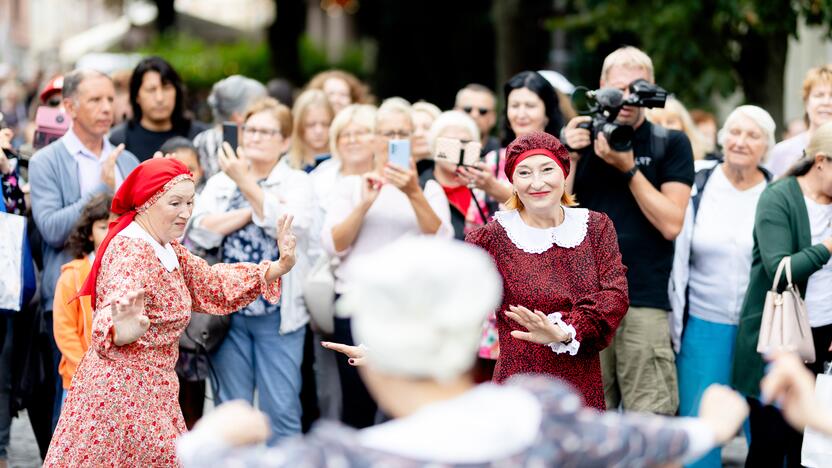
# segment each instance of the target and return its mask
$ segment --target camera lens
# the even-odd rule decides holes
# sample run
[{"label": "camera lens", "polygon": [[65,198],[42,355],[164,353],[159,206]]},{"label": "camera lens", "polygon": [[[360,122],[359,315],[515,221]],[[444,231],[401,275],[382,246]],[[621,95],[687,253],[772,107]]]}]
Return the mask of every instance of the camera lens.
[{"label": "camera lens", "polygon": [[59,124],[64,122],[64,116],[59,114],[59,115],[56,116],[56,122],[59,123]]}]

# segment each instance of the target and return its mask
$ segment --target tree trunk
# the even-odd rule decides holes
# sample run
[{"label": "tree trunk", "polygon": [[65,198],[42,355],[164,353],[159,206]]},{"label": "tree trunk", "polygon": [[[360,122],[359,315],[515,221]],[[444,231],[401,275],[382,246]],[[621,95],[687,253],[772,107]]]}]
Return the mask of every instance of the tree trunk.
[{"label": "tree trunk", "polygon": [[548,62],[548,55],[550,50],[551,34],[545,26],[544,21],[553,15],[553,2],[540,1],[534,2],[524,2],[520,0],[495,0],[493,6],[493,17],[496,31],[497,67],[497,82],[499,87],[515,74],[525,70],[539,70],[545,68]]},{"label": "tree trunk", "polygon": [[307,2],[298,0],[275,0],[276,12],[276,18],[268,30],[268,40],[270,47],[272,64],[277,76],[287,79],[298,86],[304,84],[300,65],[299,42],[306,25],[306,14]]},{"label": "tree trunk", "polygon": [[765,36],[755,33],[749,33],[741,43],[741,52],[739,60],[735,63],[735,70],[738,74],[744,93],[746,103],[759,106],[768,111],[778,126],[783,125],[784,113],[783,93],[784,81],[784,75],[788,45],[788,33],[784,31]]},{"label": "tree trunk", "polygon": [[174,6],[174,0],[154,0],[157,7],[158,13],[156,20],[156,25],[158,32],[163,33],[165,32],[175,25],[176,14]]}]

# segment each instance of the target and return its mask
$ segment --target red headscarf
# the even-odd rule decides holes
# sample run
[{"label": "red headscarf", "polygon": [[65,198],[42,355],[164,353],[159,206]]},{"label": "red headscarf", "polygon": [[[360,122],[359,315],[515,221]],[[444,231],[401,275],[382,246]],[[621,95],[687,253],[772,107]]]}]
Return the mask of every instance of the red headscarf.
[{"label": "red headscarf", "polygon": [[91,271],[78,294],[73,300],[82,296],[91,296],[91,307],[96,308],[96,283],[101,261],[111,240],[131,223],[138,213],[142,212],[157,201],[168,190],[175,184],[184,179],[192,180],[192,176],[187,167],[181,162],[174,159],[151,159],[142,163],[128,175],[114,196],[111,208],[112,212],[119,216],[114,222],[110,223],[107,235],[98,248]]},{"label": "red headscarf", "polygon": [[506,150],[506,162],[504,171],[509,181],[513,183],[513,174],[517,165],[530,156],[542,155],[548,157],[556,162],[563,172],[564,178],[568,176],[570,166],[568,150],[563,145],[556,137],[544,132],[536,132],[517,138],[509,144]]}]

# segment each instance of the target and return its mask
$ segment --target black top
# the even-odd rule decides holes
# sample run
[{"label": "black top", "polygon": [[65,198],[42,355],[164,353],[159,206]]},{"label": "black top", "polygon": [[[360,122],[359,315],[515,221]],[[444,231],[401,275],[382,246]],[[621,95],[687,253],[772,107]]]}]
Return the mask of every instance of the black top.
[{"label": "black top", "polygon": [[109,138],[113,145],[124,143],[126,150],[132,153],[142,162],[152,158],[153,154],[169,139],[176,136],[180,136],[185,137],[191,140],[199,133],[210,127],[206,124],[196,121],[191,121],[190,128],[186,131],[178,131],[177,129],[161,132],[147,130],[138,123],[132,121],[128,121],[118,125],[111,130]]},{"label": "black top", "polygon": [[[577,166],[575,177],[575,194],[581,206],[607,214],[614,223],[624,264],[628,267],[627,275],[631,306],[648,307],[670,310],[668,294],[668,282],[673,260],[674,250],[673,241],[667,241],[643,214],[628,186],[627,176],[606,163],[594,154],[590,146],[583,154]],[[668,131],[664,154],[655,158],[652,147],[652,124],[646,120],[635,132],[633,140],[634,155],[638,168],[658,190],[665,182],[679,182],[692,186],[694,179],[694,170],[692,150],[688,139],[681,131]]]},{"label": "black top", "polygon": [[485,145],[482,147],[481,154],[481,158],[484,158],[489,152],[494,151],[498,152],[501,148],[499,139],[493,136],[489,136],[486,141]]}]

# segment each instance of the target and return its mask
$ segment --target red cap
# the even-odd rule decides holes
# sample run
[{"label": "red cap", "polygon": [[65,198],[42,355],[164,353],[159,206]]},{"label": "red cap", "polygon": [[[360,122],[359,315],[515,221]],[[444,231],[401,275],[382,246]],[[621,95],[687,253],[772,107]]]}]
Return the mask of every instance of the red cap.
[{"label": "red cap", "polygon": [[42,104],[46,104],[47,100],[54,94],[61,93],[63,85],[63,75],[59,75],[52,78],[46,85],[44,89],[41,93],[39,97]]},{"label": "red cap", "polygon": [[528,157],[536,155],[542,155],[554,160],[561,169],[566,178],[569,173],[570,164],[568,151],[556,137],[544,132],[535,132],[530,134],[517,138],[510,144],[506,150],[506,161],[504,169],[506,175],[511,183],[513,180],[513,174],[516,167],[521,162]]}]

